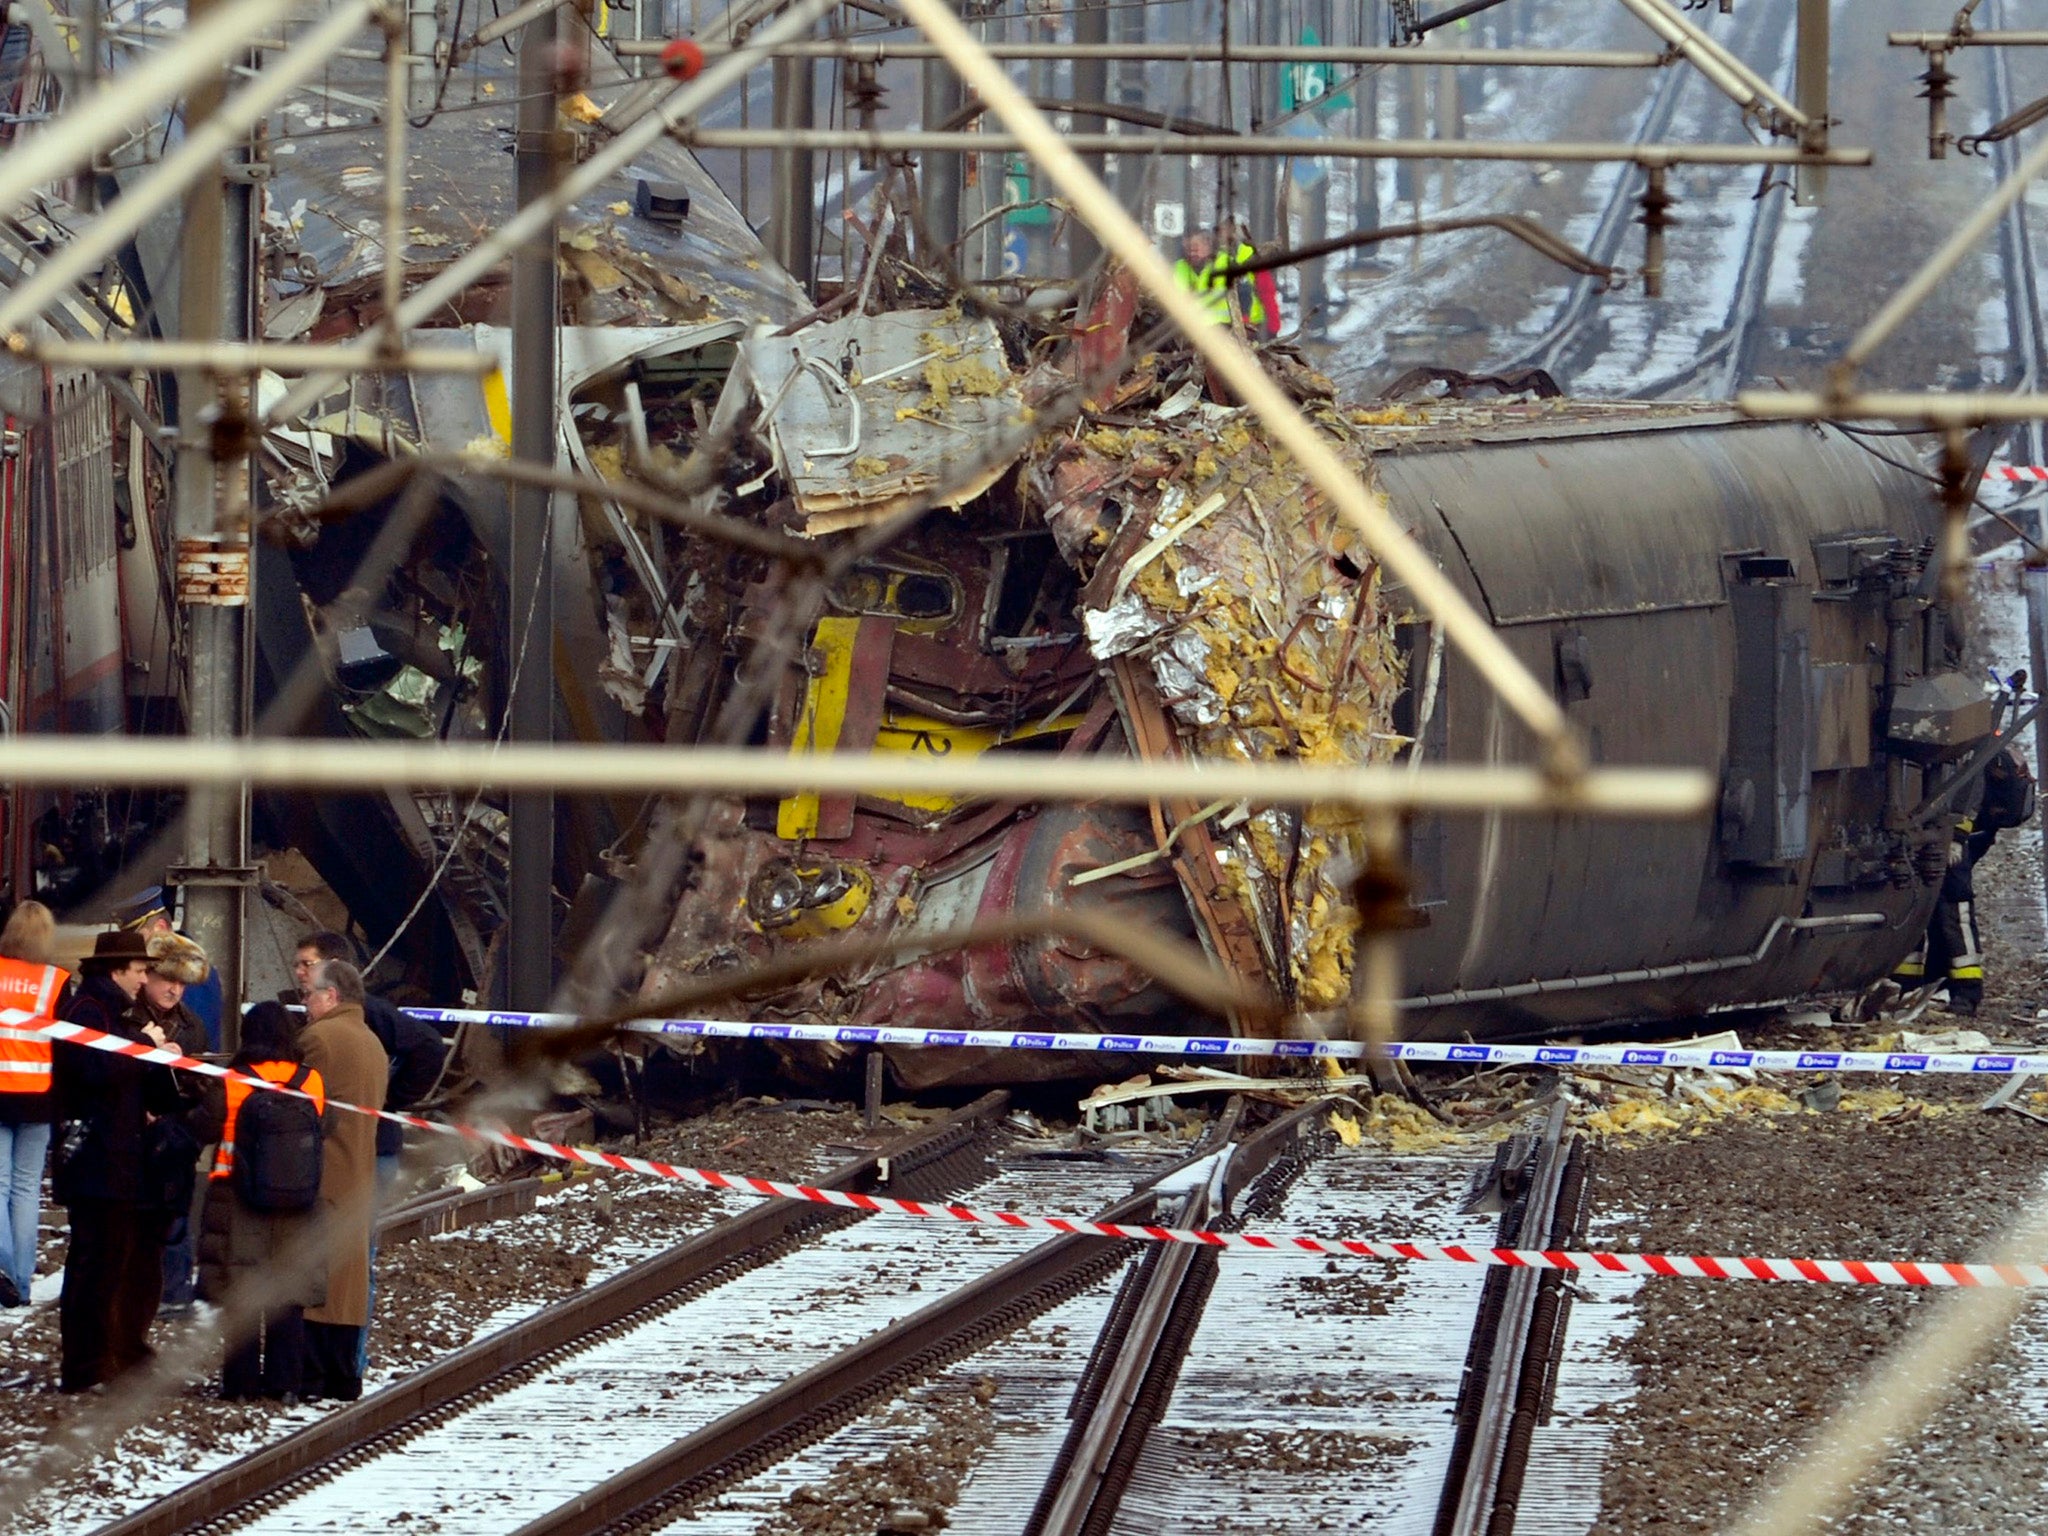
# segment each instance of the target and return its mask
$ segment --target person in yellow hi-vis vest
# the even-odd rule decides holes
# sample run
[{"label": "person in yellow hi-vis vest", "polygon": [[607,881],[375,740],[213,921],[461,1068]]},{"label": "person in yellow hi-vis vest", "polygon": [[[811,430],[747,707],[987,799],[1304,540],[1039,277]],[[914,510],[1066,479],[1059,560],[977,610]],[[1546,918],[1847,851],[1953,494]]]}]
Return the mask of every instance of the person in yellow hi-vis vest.
[{"label": "person in yellow hi-vis vest", "polygon": [[[1224,274],[1233,264],[1250,261],[1256,254],[1250,243],[1235,243],[1227,254],[1218,251],[1214,234],[1206,230],[1193,230],[1183,238],[1181,259],[1175,263],[1174,274],[1178,286],[1198,296],[1213,324],[1229,324],[1232,319],[1232,280]],[[1268,335],[1267,309],[1250,279],[1237,281],[1238,315],[1253,336]]]}]

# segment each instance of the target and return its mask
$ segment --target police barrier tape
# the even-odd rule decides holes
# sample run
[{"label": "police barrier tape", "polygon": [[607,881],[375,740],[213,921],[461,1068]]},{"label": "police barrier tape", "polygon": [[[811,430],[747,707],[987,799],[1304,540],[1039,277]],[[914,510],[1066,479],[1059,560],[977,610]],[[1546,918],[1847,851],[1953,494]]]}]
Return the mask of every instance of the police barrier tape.
[{"label": "police barrier tape", "polygon": [[[1682,1069],[1751,1069],[1795,1072],[1965,1074],[2048,1073],[2048,1054],[1963,1054],[1720,1049],[1623,1045],[1556,1046],[1402,1041],[1386,1046],[1386,1055],[1403,1061],[1468,1065],[1655,1067]],[[1371,1048],[1354,1040],[1304,1040],[838,1026],[685,1019],[645,1019],[620,1025],[627,1032],[712,1038],[922,1047],[956,1047],[1162,1056],[1360,1060]],[[525,1027],[563,1027],[581,1022],[574,1015],[463,1009],[409,1008],[404,1011],[427,1022]]]},{"label": "police barrier tape", "polygon": [[[504,1131],[444,1122],[329,1099],[327,1107],[367,1115],[415,1128],[562,1160],[639,1173],[716,1190],[809,1202],[871,1213],[1065,1234],[1236,1249],[1268,1255],[1298,1254],[1665,1277],[1953,1288],[2048,1288],[2048,1265],[1803,1259],[1537,1250],[1399,1241],[1322,1238],[1299,1234],[1263,1234],[1115,1223],[927,1203],[690,1168],[587,1148],[545,1142]],[[67,1022],[43,1025],[52,1038],[298,1097],[310,1094],[163,1049]],[[0,1010],[0,1022],[17,1028],[38,1022],[19,1010]]]}]

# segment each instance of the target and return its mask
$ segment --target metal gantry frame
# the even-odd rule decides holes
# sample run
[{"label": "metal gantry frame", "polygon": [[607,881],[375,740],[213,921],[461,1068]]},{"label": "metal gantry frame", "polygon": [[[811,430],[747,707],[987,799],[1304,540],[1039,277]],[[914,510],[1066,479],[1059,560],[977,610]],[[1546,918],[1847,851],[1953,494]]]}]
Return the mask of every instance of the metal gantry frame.
[{"label": "metal gantry frame", "polygon": [[[352,372],[489,367],[480,357],[407,349],[404,336],[506,257],[545,234],[558,214],[666,134],[702,145],[987,152],[1016,147],[1032,157],[1107,253],[1125,266],[1208,363],[1536,738],[1541,763],[1337,768],[1258,763],[865,759],[709,748],[413,745],[222,740],[153,741],[146,755],[117,738],[11,737],[0,741],[0,779],[20,784],[179,784],[194,788],[338,790],[385,786],[740,794],[909,790],[1037,801],[1242,798],[1259,804],[1343,804],[1361,813],[1373,856],[1390,856],[1400,816],[1416,812],[1668,817],[1706,814],[1715,788],[1702,770],[1594,768],[1557,702],[1263,370],[1231,328],[1212,326],[1142,230],[1079,156],[1099,152],[1252,156],[1303,153],[1303,140],[1256,135],[1062,135],[1008,78],[1003,60],[1076,56],[1072,45],[982,44],[942,0],[896,0],[921,43],[816,42],[810,32],[841,0],[752,1],[732,13],[739,40],[713,46],[703,75],[673,89],[500,227],[408,294],[402,247],[408,68],[416,56],[406,8],[370,0],[335,0],[327,16],[232,96],[148,176],[0,301],[0,338],[19,355],[92,368],[184,368],[240,384],[262,370],[306,375],[265,418],[288,423]],[[361,342],[317,346],[219,341],[58,343],[28,332],[33,318],[102,264],[151,215],[219,168],[220,157],[369,23],[384,32],[388,198],[382,320]],[[1658,168],[1680,164],[1865,165],[1869,152],[1829,146],[1825,110],[1790,102],[1666,0],[1620,0],[1668,45],[1671,54],[1606,51],[1233,48],[1230,62],[1321,61],[1438,67],[1468,63],[1650,69],[1681,59],[1788,146],[1497,145],[1355,139],[1317,141],[1314,154],[1376,158],[1611,160]],[[876,134],[696,129],[691,118],[750,71],[777,58],[943,59],[1003,126],[1002,134]],[[99,89],[0,162],[0,208],[7,208],[119,141],[202,81],[219,78],[231,50],[272,46],[262,33],[288,19],[293,0],[226,0],[133,69]],[[1886,416],[1952,429],[2048,415],[2041,398],[1860,391],[1854,379],[1869,357],[2048,166],[2045,142],[1864,326],[1821,392],[1745,392],[1737,403],[1751,416],[1827,420]],[[1400,968],[1392,934],[1369,932],[1360,947],[1355,1023],[1373,1040],[1392,1036]],[[1983,1306],[1896,1368],[1893,1383],[1925,1396],[1938,1346],[1968,1351],[2011,1316]],[[1951,32],[1892,35],[1937,61],[1955,47],[2048,45],[2048,32],[1969,32],[1966,10]],[[1841,1484],[1821,1478],[1754,1519],[1753,1530],[1805,1529]],[[1842,1429],[1852,1463],[1866,1465],[1887,1426],[1866,1413]],[[1109,45],[1112,57],[1224,62],[1222,50]],[[532,0],[470,39],[472,46],[552,13],[561,0]]]},{"label": "metal gantry frame", "polygon": [[[1419,809],[1543,809],[1600,814],[1702,815],[1712,799],[1706,774],[1680,770],[1589,770],[1584,748],[1557,702],[1268,376],[1238,336],[1212,325],[1140,228],[1081,157],[1109,152],[1258,157],[1302,153],[1303,141],[1278,135],[1062,135],[1010,80],[1000,59],[1076,54],[1073,47],[985,46],[938,0],[911,0],[896,13],[919,29],[922,42],[816,41],[812,30],[841,0],[745,0],[706,30],[726,32],[698,79],[667,89],[589,157],[523,198],[516,214],[409,293],[401,247],[410,35],[406,9],[378,0],[336,0],[324,18],[212,112],[173,154],[0,302],[0,338],[20,354],[94,367],[180,366],[241,384],[262,369],[303,375],[265,415],[265,426],[292,421],[354,371],[489,366],[483,360],[407,349],[404,336],[501,261],[546,238],[557,216],[665,134],[706,146],[985,153],[1014,147],[1029,153],[1106,252],[1130,271],[1203,357],[1536,739],[1542,765],[1330,774],[1278,765],[1251,774],[1240,792],[1266,804],[1318,799],[1354,804],[1366,817],[1369,844],[1391,856],[1394,816]],[[360,342],[311,346],[221,342],[60,344],[24,335],[26,322],[68,288],[90,276],[150,216],[215,172],[220,156],[314,74],[369,24],[384,33],[387,201],[382,319]],[[1665,0],[1621,0],[1670,50],[1461,50],[1323,46],[1312,51],[1332,62],[1438,67],[1464,62],[1599,68],[1693,67],[1755,122],[1796,145],[1670,145],[1319,140],[1315,152],[1340,157],[1625,161],[1656,170],[1679,164],[1867,165],[1868,151],[1829,147],[1824,129]],[[914,777],[902,764],[837,761],[795,765],[783,754],[523,748],[511,746],[467,760],[448,747],[395,755],[354,748],[320,755],[335,767],[318,784],[479,784],[729,791],[779,783],[901,789]],[[704,130],[692,118],[755,68],[786,57],[942,59],[1002,126],[1003,133],[837,133],[812,129]],[[234,0],[95,99],[121,94],[124,111],[60,123],[34,155],[0,171],[0,202],[16,199],[220,71],[228,51],[286,18],[283,0]],[[954,764],[940,776],[960,791],[1037,798],[1159,795],[1162,766],[1093,765],[1070,785],[1038,764],[1023,776],[997,765]],[[186,784],[314,785],[305,768],[258,743],[187,742],[153,760]],[[1369,940],[1360,964],[1373,1034],[1389,1033],[1398,981],[1390,943]],[[1097,46],[1117,56],[1299,62],[1301,49]],[[63,744],[64,778],[132,779],[137,765],[86,742]],[[468,48],[551,21],[562,0],[530,0],[462,42]],[[33,781],[43,743],[23,739],[0,745],[0,778]],[[1231,794],[1246,765],[1189,764],[1190,794]]]}]

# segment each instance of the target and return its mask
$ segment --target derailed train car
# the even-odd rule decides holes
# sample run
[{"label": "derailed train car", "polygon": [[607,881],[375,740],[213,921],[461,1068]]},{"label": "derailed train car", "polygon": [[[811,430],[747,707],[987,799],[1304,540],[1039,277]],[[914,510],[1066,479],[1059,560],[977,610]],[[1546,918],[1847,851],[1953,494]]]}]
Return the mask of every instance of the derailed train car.
[{"label": "derailed train car", "polygon": [[[1498,1035],[1689,1014],[1870,982],[1914,945],[1932,907],[1949,831],[1943,818],[1915,814],[1939,779],[1990,730],[1989,702],[1963,675],[1927,566],[1937,516],[1923,484],[1831,429],[1747,423],[1707,409],[1539,402],[1342,412],[1312,400],[1323,427],[1568,711],[1600,762],[1708,767],[1725,787],[1713,819],[1653,825],[1570,818],[1419,819],[1410,829],[1409,1031]],[[768,738],[795,751],[1099,753],[1148,759],[1184,755],[1347,762],[1530,760],[1525,734],[1241,412],[1201,401],[1194,380],[1138,378],[1075,429],[1032,444],[989,487],[841,582],[774,711]],[[1341,813],[1233,805],[1022,807],[908,799],[795,797],[734,812],[709,843],[650,982],[737,966],[839,932],[932,935],[971,920],[1091,901],[1187,936],[1306,1013],[1336,1009],[1348,997],[1357,924],[1347,877],[1363,857],[1359,825]],[[994,337],[929,314],[778,345],[787,357],[742,349],[783,516],[823,533],[883,516],[919,480],[943,484],[1040,390],[1005,375]],[[1004,1028],[1189,1029],[1188,1009],[1131,966],[1068,939],[921,955],[749,1001],[750,1017]],[[1105,1062],[920,1050],[894,1062],[910,1083],[985,1081],[1103,1071]],[[853,422],[952,420],[967,376],[994,414],[964,423],[977,448],[850,440]],[[733,659],[774,596],[760,591],[739,605]],[[810,384],[825,362],[858,354],[861,371]]]},{"label": "derailed train car", "polygon": [[[565,227],[564,464],[627,479],[731,431],[724,509],[835,546],[935,493],[946,505],[840,576],[795,663],[778,674],[760,740],[795,753],[1210,755],[1352,763],[1527,760],[1522,733],[1240,410],[1209,401],[1190,357],[1143,358],[1058,433],[1035,417],[1072,381],[1017,329],[930,308],[791,323],[808,303],[682,149],[662,143],[648,163],[577,206]],[[1602,762],[1707,766],[1726,791],[1712,820],[1675,826],[1474,817],[1411,826],[1410,1029],[1499,1034],[1676,1015],[1870,980],[1912,945],[1933,901],[1947,825],[1915,810],[1989,724],[1989,708],[1961,673],[1925,567],[1936,514],[1923,485],[1830,429],[1746,424],[1701,409],[1514,402],[1343,411],[1276,357],[1324,430],[1560,698]],[[643,984],[729,970],[847,933],[929,938],[977,917],[1094,902],[1189,939],[1307,1013],[1339,1008],[1351,991],[1359,828],[1340,813],[1241,805],[1013,806],[912,797],[789,797],[717,811]],[[322,520],[329,488],[378,458],[505,448],[499,385],[430,375],[359,381],[268,440],[259,690],[317,651],[332,686],[302,730],[492,740],[510,667],[503,488],[466,476],[380,591],[349,590],[379,517]],[[558,732],[583,739],[698,740],[782,614],[775,573],[591,495],[556,506]],[[754,1018],[1108,1029],[1210,1027],[1132,966],[1075,941],[1045,938],[882,963],[734,1005]],[[488,797],[393,796],[386,805],[332,796],[288,826],[377,939],[403,926],[430,888],[429,990],[484,982],[502,918],[503,815]],[[284,136],[264,227],[265,334],[325,340],[376,319],[382,185],[351,138]],[[414,207],[407,261],[428,271],[503,213],[499,125],[470,110],[425,127],[439,173]],[[633,859],[646,807],[564,800],[556,886],[571,897]],[[926,1052],[895,1063],[910,1082],[1060,1075],[1115,1063]],[[502,351],[503,285],[493,276],[448,310],[446,344]]]}]

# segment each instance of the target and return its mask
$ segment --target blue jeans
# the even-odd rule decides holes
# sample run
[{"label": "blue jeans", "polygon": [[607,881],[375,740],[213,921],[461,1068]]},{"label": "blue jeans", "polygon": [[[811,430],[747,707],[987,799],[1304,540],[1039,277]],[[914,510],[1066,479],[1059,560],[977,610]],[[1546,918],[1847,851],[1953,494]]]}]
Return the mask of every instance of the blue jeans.
[{"label": "blue jeans", "polygon": [[390,1191],[399,1179],[403,1163],[403,1153],[376,1156],[376,1208],[373,1219],[370,1247],[369,1286],[365,1325],[361,1328],[357,1352],[357,1374],[359,1378],[367,1374],[370,1327],[368,1319],[374,1315],[377,1285],[375,1263],[378,1251],[375,1222],[389,1204]]},{"label": "blue jeans", "polygon": [[28,1299],[36,1265],[41,1179],[53,1128],[48,1124],[0,1124],[0,1266],[24,1301]]},{"label": "blue jeans", "polygon": [[161,1305],[165,1307],[182,1307],[193,1303],[196,1293],[196,1238],[188,1217],[180,1214],[168,1224],[162,1263],[164,1276]]}]

